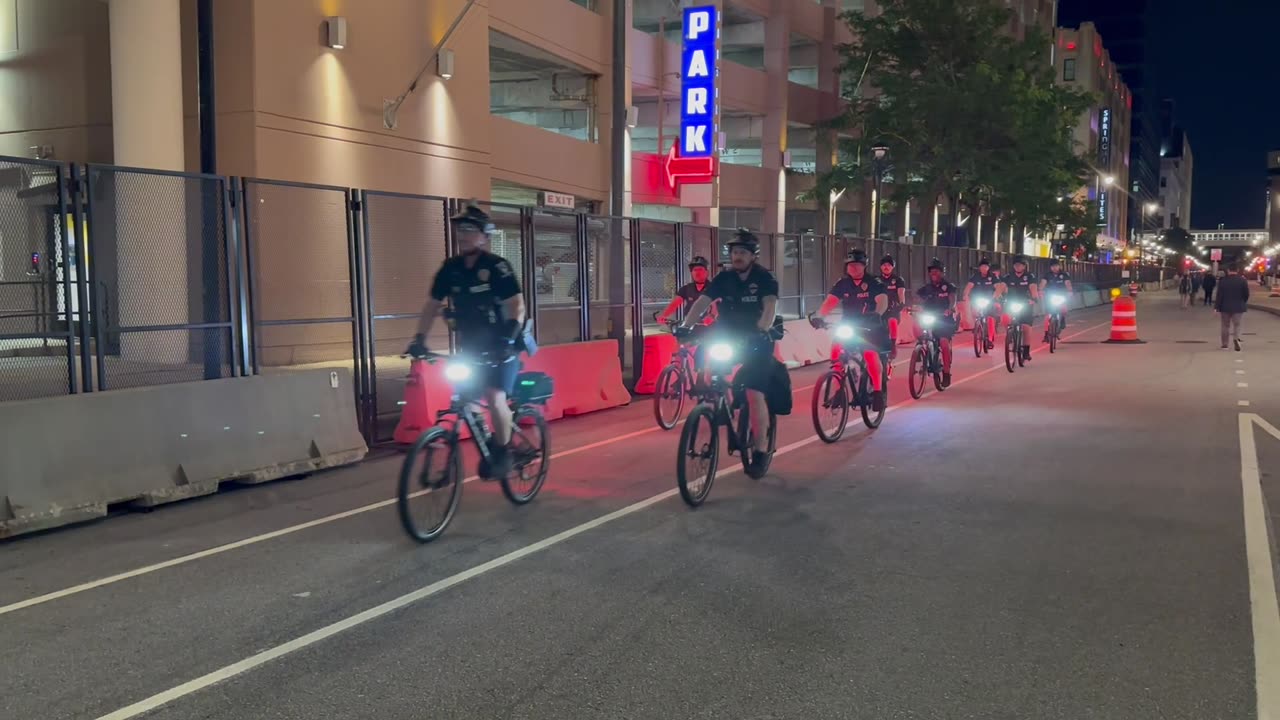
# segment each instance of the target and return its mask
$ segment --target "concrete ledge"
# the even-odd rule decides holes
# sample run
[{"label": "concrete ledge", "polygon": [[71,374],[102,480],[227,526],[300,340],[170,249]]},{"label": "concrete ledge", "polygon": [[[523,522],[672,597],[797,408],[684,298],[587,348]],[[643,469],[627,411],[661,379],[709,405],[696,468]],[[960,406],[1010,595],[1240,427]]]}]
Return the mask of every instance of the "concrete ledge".
[{"label": "concrete ledge", "polygon": [[1280,316],[1280,306],[1273,306],[1260,304],[1248,303],[1246,306],[1248,310],[1253,310],[1277,316]]},{"label": "concrete ledge", "polygon": [[346,370],[311,370],[294,373],[207,381],[0,404],[0,437],[4,438],[0,461],[0,538],[65,525],[105,515],[112,504],[148,507],[213,493],[225,482],[258,483],[360,461],[368,450],[357,428],[351,376]]}]

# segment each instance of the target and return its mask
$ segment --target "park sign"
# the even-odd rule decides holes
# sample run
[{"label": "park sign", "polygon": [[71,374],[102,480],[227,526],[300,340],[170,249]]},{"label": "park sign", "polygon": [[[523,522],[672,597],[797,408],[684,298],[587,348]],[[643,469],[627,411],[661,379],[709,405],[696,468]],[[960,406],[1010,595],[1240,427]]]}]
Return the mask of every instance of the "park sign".
[{"label": "park sign", "polygon": [[714,156],[717,140],[716,120],[718,112],[717,82],[718,78],[718,51],[719,19],[718,8],[714,5],[685,8],[683,15],[682,66],[681,85],[681,130],[678,155],[683,158],[709,158]]}]

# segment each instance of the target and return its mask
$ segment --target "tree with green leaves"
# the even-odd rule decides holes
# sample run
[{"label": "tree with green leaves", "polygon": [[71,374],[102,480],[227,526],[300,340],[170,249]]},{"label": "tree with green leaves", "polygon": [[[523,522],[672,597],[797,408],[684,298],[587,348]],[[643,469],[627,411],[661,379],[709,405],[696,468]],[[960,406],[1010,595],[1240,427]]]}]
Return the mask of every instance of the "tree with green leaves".
[{"label": "tree with green leaves", "polygon": [[881,0],[881,13],[873,17],[854,10],[842,15],[857,40],[841,48],[848,106],[828,127],[853,138],[841,141],[843,160],[820,177],[811,196],[824,201],[831,191],[859,188],[873,172],[869,148],[881,143],[889,147],[895,180],[886,197],[899,204],[913,198],[948,198],[953,222],[959,209],[1002,216],[1024,228],[1045,231],[1056,227],[1064,209],[1058,198],[1070,195],[1082,185],[1088,169],[1072,147],[1072,130],[1089,104],[1087,95],[1057,85],[1047,56],[1050,40],[1033,32],[1021,41],[1008,34],[1011,12],[997,0]]}]

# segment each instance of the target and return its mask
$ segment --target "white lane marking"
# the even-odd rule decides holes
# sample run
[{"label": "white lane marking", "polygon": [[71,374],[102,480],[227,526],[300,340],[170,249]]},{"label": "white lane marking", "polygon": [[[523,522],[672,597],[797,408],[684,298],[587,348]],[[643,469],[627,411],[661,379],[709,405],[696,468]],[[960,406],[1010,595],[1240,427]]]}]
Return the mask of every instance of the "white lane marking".
[{"label": "white lane marking", "polygon": [[1237,375],[1243,375],[1247,373],[1243,370],[1236,370],[1235,373]]},{"label": "white lane marking", "polygon": [[[0,615],[6,614],[126,580],[210,557],[387,507],[396,503],[395,497],[309,521],[174,558],[19,601],[0,607]],[[656,432],[662,432],[661,428],[654,426],[590,444],[565,450],[550,456],[553,460],[562,458],[632,438]],[[1082,330],[1062,340],[1068,339],[1104,326],[1106,323]],[[793,390],[793,394],[812,389],[815,385],[807,385]],[[463,479],[466,484],[477,480],[477,475]],[[909,356],[892,365],[896,367],[909,361]],[[414,493],[411,497],[418,497],[430,491],[425,490]],[[816,363],[805,368],[820,367],[821,363]]]},{"label": "white lane marking", "polygon": [[[220,682],[224,681],[429,597],[469,580],[566,541],[579,535],[650,507],[678,494],[678,488],[673,488],[483,563],[269,649],[201,676],[103,716],[97,720],[129,720]],[[815,434],[777,449],[775,458],[821,441]],[[955,381],[952,387],[971,382],[990,373],[1005,369],[1002,364],[990,367],[975,374]],[[715,478],[741,472],[740,463],[717,471]],[[909,398],[887,408],[885,413],[920,401]],[[1104,322],[1068,337],[1073,337],[1110,325]],[[851,420],[847,427],[857,423]]]},{"label": "white lane marking", "polygon": [[1249,387],[1248,383],[1240,382],[1238,382],[1236,386],[1239,388],[1247,388]]},{"label": "white lane marking", "polygon": [[1272,552],[1267,526],[1266,503],[1261,487],[1261,478],[1254,428],[1259,427],[1280,441],[1280,430],[1255,414],[1241,413],[1239,417],[1239,429],[1242,493],[1247,562],[1249,575],[1255,662],[1255,682],[1259,720],[1280,720],[1280,603],[1277,599]]},{"label": "white lane marking", "polygon": [[1236,359],[1234,363],[1241,364],[1245,361],[1242,359]]},{"label": "white lane marking", "polygon": [[1239,400],[1238,402],[1238,406],[1242,407],[1246,407],[1250,406],[1250,401],[1246,400]]}]

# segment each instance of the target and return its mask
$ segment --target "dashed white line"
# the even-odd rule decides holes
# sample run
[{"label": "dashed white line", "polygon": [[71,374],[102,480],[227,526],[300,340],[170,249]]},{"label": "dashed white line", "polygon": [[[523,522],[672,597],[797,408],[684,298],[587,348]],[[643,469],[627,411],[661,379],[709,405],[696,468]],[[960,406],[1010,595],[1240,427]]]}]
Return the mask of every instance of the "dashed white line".
[{"label": "dashed white line", "polygon": [[1246,400],[1239,400],[1237,404],[1241,407],[1249,407],[1250,405],[1250,401]]},{"label": "dashed white line", "polygon": [[1240,382],[1238,382],[1236,386],[1239,388],[1247,388],[1249,387],[1248,383]]},{"label": "dashed white line", "polygon": [[1247,373],[1243,370],[1236,370],[1235,373],[1237,375],[1243,375]]}]

